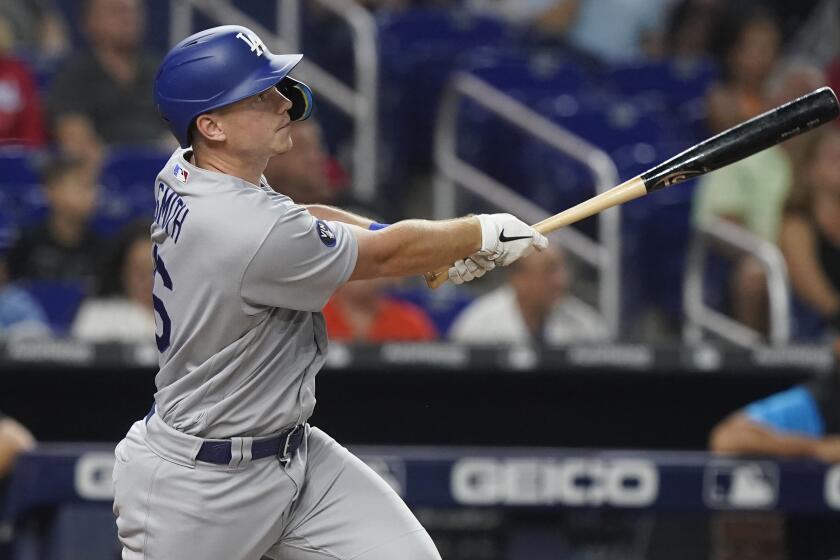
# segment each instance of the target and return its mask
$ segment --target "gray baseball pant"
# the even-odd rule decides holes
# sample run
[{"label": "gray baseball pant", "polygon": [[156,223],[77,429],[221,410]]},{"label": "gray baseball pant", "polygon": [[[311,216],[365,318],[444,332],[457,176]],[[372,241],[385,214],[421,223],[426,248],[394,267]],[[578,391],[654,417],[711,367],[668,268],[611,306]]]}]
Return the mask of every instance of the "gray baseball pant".
[{"label": "gray baseball pant", "polygon": [[441,560],[430,537],[398,495],[376,473],[320,429],[307,427],[307,436],[292,459],[282,463],[277,456],[250,461],[250,438],[233,438],[231,464],[219,465],[194,460],[203,440],[174,430],[154,414],[147,423],[138,420],[115,449],[114,485],[115,491],[114,507],[123,560],[261,560]]}]

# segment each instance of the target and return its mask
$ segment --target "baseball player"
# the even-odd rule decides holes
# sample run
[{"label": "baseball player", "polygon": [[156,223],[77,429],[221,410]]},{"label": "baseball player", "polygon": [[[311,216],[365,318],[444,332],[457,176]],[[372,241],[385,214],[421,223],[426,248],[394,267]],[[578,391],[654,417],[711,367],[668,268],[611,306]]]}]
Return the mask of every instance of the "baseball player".
[{"label": "baseball player", "polygon": [[407,560],[440,558],[430,538],[397,494],[371,470],[322,431],[307,424],[315,404],[315,376],[324,363],[328,340],[321,310],[334,290],[344,282],[386,276],[415,275],[453,263],[449,275],[458,284],[547,246],[546,238],[509,214],[483,215],[443,221],[406,220],[383,228],[362,217],[324,206],[301,206],[270,188],[262,175],[269,157],[293,149],[288,124],[308,117],[312,106],[311,90],[288,75],[302,55],[273,55],[250,29],[237,26],[222,26],[195,34],[173,47],[160,66],[155,83],[155,102],[180,145],[156,178],[154,223],[151,229],[155,269],[153,294],[160,368],[156,378],[155,406],[146,418],[135,423],[116,448],[114,508],[124,559],[283,560]]}]

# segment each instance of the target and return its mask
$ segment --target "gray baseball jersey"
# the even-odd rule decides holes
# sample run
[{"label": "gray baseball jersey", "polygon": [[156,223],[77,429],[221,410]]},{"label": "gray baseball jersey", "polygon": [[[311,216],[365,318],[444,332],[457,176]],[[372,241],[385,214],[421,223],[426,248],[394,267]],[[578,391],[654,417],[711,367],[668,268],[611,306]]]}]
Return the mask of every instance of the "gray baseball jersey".
[{"label": "gray baseball jersey", "polygon": [[314,409],[315,374],[322,367],[327,349],[326,328],[320,311],[335,289],[349,278],[357,260],[357,241],[344,224],[318,220],[286,196],[273,192],[266,183],[256,186],[239,178],[198,168],[185,159],[186,150],[177,150],[157,177],[155,185],[156,206],[152,228],[155,262],[154,301],[160,362],[155,399],[158,413],[167,424],[187,434],[208,438],[267,435],[306,421]]},{"label": "gray baseball jersey", "polygon": [[[156,262],[154,295],[160,356],[156,414],[135,423],[117,448],[114,472],[114,505],[123,560],[167,560],[175,558],[201,558],[205,560],[392,560],[441,560],[432,540],[397,494],[373,471],[320,430],[306,426],[301,446],[287,459],[279,455],[252,460],[254,437],[273,434],[309,418],[314,405],[314,377],[324,360],[327,336],[320,310],[333,290],[350,276],[358,253],[355,239],[343,224],[315,220],[305,209],[266,187],[192,166],[178,150],[158,176],[155,186],[157,204],[152,232]],[[231,457],[227,465],[197,459],[206,439],[229,439]]]}]

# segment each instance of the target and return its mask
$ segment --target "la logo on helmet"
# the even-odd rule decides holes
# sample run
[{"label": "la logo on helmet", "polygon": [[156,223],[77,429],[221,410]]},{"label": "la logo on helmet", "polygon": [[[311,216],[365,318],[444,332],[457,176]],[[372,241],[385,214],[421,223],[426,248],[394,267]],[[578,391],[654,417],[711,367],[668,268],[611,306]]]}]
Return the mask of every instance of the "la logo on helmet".
[{"label": "la logo on helmet", "polygon": [[252,38],[247,36],[241,32],[236,34],[236,38],[242,39],[249,46],[251,51],[256,53],[257,56],[261,56],[263,53],[264,45],[258,37],[254,37]]}]

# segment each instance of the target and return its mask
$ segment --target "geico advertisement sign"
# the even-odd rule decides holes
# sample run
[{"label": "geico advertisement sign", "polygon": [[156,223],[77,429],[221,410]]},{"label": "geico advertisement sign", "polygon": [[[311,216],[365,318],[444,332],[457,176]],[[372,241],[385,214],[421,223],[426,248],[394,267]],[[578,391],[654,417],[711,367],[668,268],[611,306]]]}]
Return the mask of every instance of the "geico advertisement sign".
[{"label": "geico advertisement sign", "polygon": [[826,502],[829,507],[835,510],[840,510],[840,464],[836,464],[827,470],[825,478],[824,493]]},{"label": "geico advertisement sign", "polygon": [[451,473],[451,492],[456,502],[466,505],[539,505],[562,504],[574,506],[592,506],[609,505],[619,507],[644,507],[652,504],[658,495],[659,481],[658,472],[654,462],[638,459],[602,459],[596,458],[532,459],[465,458],[456,462]]}]

